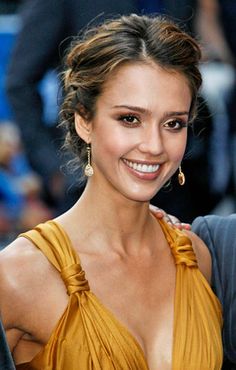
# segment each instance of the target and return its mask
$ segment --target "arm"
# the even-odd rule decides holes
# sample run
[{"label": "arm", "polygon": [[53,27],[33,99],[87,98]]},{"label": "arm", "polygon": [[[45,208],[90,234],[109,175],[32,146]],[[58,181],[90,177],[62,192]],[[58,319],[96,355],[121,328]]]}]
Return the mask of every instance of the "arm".
[{"label": "arm", "polygon": [[19,248],[20,246],[17,240],[0,252],[0,294],[1,298],[0,305],[0,310],[3,326],[6,334],[7,342],[11,352],[13,352],[24,333],[20,328],[20,316],[24,317],[22,301],[20,297],[20,292],[22,292],[22,288],[25,284],[21,287],[23,277],[25,276],[23,270],[24,266],[26,267],[24,259],[25,252],[23,246],[21,258],[19,255]]},{"label": "arm", "polygon": [[30,361],[43,347],[48,341],[68,302],[68,297],[64,283],[59,273],[42,252],[30,241],[25,238],[20,237],[7,247],[0,252],[0,314],[6,334],[7,341],[15,363],[18,364]]},{"label": "arm", "polygon": [[213,216],[198,217],[193,223],[192,226],[193,231],[197,233],[204,241],[208,247],[212,257],[212,284],[216,294],[220,300],[223,306],[224,325],[223,329],[224,351],[225,355],[232,363],[236,364],[236,282],[236,214],[227,217]]}]

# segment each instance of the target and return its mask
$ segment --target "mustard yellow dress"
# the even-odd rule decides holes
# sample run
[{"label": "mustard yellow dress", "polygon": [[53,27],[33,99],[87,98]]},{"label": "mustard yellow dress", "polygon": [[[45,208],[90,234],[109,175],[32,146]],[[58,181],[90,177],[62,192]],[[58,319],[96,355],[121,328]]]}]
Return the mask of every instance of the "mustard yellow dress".
[{"label": "mustard yellow dress", "polygon": [[[131,334],[98,299],[90,290],[89,284],[81,267],[79,257],[73,248],[67,235],[60,225],[53,220],[39,225],[34,229],[21,235],[30,240],[36,245],[55,267],[59,271],[64,282],[69,296],[68,306],[53,331],[47,344],[33,359],[30,363],[18,365],[17,370],[114,370],[148,370],[148,364],[141,347]],[[164,221],[159,221],[166,237],[176,263],[176,278],[172,366],[172,370],[220,370],[222,363],[222,350],[221,333],[222,319],[220,303],[212,291],[208,283],[198,268],[195,255],[188,237],[178,230],[171,229]]]}]

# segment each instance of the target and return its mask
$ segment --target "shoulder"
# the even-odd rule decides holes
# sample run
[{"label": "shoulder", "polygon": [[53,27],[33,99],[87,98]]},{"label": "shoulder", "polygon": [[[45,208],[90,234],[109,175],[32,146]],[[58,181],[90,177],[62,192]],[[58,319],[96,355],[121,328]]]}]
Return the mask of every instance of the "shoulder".
[{"label": "shoulder", "polygon": [[[38,292],[44,284],[47,285],[47,278],[52,274],[54,269],[45,256],[28,240],[24,238],[19,238],[0,252],[0,294],[1,298],[0,305],[0,309],[5,327],[10,327],[20,321],[22,313],[26,312],[26,307],[30,307],[35,303],[35,299]],[[13,306],[15,310],[11,310]]]},{"label": "shoulder", "polygon": [[220,277],[219,281],[227,280],[232,282],[235,286],[233,279],[231,277],[235,276],[236,272],[236,266],[235,262],[236,258],[236,213],[228,216],[210,216],[198,217],[193,223],[192,228],[195,233],[205,242],[212,256],[213,261],[214,265],[214,274],[218,273]]},{"label": "shoulder", "polygon": [[204,235],[208,233],[209,234],[215,239],[219,237],[222,239],[225,235],[229,236],[231,232],[235,231],[236,227],[236,214],[232,214],[228,216],[207,215],[209,216],[198,217],[194,220],[192,226],[192,230],[197,233],[200,234]]},{"label": "shoulder", "polygon": [[209,283],[211,283],[211,279],[212,265],[211,255],[206,245],[203,240],[198,237],[194,232],[190,231],[184,231],[192,241],[192,246],[195,253],[199,269],[205,277]]},{"label": "shoulder", "polygon": [[42,253],[32,242],[22,236],[16,239],[9,245],[0,252],[0,272],[5,276],[4,280],[8,280],[8,276],[18,275],[18,279],[23,279],[26,273],[32,271],[32,267],[39,269],[40,268],[44,268],[47,261],[46,257]]},{"label": "shoulder", "polygon": [[223,256],[227,251],[227,254],[236,253],[236,213],[228,216],[220,216],[212,215],[201,217],[195,219],[192,225],[192,229],[206,244],[213,255]]}]

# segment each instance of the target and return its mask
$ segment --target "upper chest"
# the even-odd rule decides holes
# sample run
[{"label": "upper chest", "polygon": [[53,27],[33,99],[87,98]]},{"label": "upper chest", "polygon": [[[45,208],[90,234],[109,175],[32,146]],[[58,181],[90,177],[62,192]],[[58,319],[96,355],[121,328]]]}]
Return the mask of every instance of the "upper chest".
[{"label": "upper chest", "polygon": [[[163,363],[171,364],[173,329],[174,296],[175,278],[175,267],[172,255],[168,252],[149,258],[134,258],[123,260],[91,256],[80,254],[81,264],[85,273],[85,277],[88,281],[91,291],[95,296],[102,308],[109,310],[114,319],[121,323],[138,342],[150,364],[154,364],[153,370],[160,365],[165,369]],[[43,303],[40,295],[35,295],[33,308],[31,315],[37,318],[29,329],[36,341],[46,344],[56,325],[68,304],[68,298],[64,284],[61,279],[60,274],[52,272],[48,277],[50,284],[43,287]]]},{"label": "upper chest", "polygon": [[155,254],[151,257],[119,259],[101,258],[98,260],[80,254],[81,262],[85,271],[91,290],[95,295],[99,301],[129,332],[138,342],[148,360],[150,369],[154,369],[158,368],[167,369],[171,368],[173,337],[175,293],[175,282],[176,268],[173,257],[168,247],[161,253]]}]

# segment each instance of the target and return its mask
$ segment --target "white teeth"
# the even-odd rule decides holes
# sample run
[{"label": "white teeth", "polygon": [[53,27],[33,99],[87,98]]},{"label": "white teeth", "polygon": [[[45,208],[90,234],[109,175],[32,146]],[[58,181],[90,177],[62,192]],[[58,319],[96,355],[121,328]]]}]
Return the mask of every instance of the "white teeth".
[{"label": "white teeth", "polygon": [[160,165],[150,165],[137,163],[129,161],[125,159],[123,159],[126,164],[131,168],[137,171],[144,173],[151,173],[155,172],[159,169]]}]

